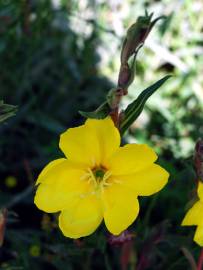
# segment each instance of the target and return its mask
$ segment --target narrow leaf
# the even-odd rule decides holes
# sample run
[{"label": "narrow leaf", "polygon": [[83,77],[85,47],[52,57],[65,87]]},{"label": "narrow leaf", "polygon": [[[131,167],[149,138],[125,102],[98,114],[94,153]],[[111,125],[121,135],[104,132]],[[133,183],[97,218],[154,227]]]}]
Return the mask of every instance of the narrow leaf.
[{"label": "narrow leaf", "polygon": [[6,104],[1,100],[0,103],[0,122],[2,122],[11,117],[14,116],[17,110],[17,106]]},{"label": "narrow leaf", "polygon": [[141,92],[141,93],[136,100],[135,100],[130,104],[129,104],[124,113],[124,117],[122,121],[120,126],[120,130],[121,134],[124,134],[125,132],[130,126],[138,117],[141,113],[148,98],[165,83],[171,76],[172,75],[168,75],[166,76],[147,88]]},{"label": "narrow leaf", "polygon": [[108,115],[110,112],[110,108],[107,102],[104,102],[103,104],[94,111],[90,112],[79,111],[79,112],[83,117],[95,119],[103,119],[108,116]]}]

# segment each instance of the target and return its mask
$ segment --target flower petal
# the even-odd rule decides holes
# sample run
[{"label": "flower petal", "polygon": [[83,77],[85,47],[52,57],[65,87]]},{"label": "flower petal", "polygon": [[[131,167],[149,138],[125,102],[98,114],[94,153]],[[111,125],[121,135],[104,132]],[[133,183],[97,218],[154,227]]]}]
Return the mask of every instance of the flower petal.
[{"label": "flower petal", "polygon": [[198,188],[198,195],[201,201],[203,201],[203,183],[199,181]]},{"label": "flower petal", "polygon": [[122,186],[118,184],[114,184],[114,185],[105,188],[103,193],[104,213],[104,219],[106,226],[111,233],[117,235],[119,234],[126,229],[133,223],[137,216],[139,212],[139,204],[136,196],[134,192],[132,192],[123,186]]},{"label": "flower petal", "polygon": [[61,136],[59,145],[61,149],[69,159],[78,162],[87,164],[89,166],[94,166],[98,165],[102,163],[119,147],[120,143],[120,137],[118,129],[115,127],[113,122],[109,116],[103,120],[89,119],[84,123],[86,124],[75,128],[71,128],[64,132]]},{"label": "flower petal", "polygon": [[200,213],[203,213],[203,202],[199,201],[197,201],[189,210],[184,218],[182,222],[182,226],[188,226],[197,225],[201,225],[202,223],[202,214]]},{"label": "flower petal", "polygon": [[39,177],[38,181],[40,184],[37,189],[34,201],[38,208],[46,212],[56,212],[61,210],[69,204],[71,200],[74,200],[74,198],[92,190],[93,188],[89,182],[82,179],[85,173],[81,168],[77,169],[71,166],[70,161],[66,160],[60,162],[56,162],[55,166],[52,164],[48,165],[42,172]]},{"label": "flower petal", "polygon": [[95,163],[97,163],[100,159],[99,147],[98,144],[97,139],[91,131],[92,130],[88,129],[86,125],[83,125],[78,127],[69,129],[62,134],[61,134],[59,146],[69,160],[70,160],[84,164],[86,164],[86,166],[91,166]]},{"label": "flower petal", "polygon": [[74,239],[82,237],[89,235],[95,231],[101,222],[103,218],[102,210],[100,202],[96,196],[95,195],[91,195],[82,199],[82,198],[73,204],[67,209],[62,211],[59,217],[59,226],[63,233],[66,237],[74,238]]},{"label": "flower petal", "polygon": [[44,169],[42,171],[38,177],[37,182],[36,180],[36,185],[42,182],[44,178],[45,179],[46,179],[46,175],[49,171],[50,170],[64,161],[66,161],[66,159],[62,158],[52,161],[46,165]]},{"label": "flower petal", "polygon": [[106,163],[106,162],[111,155],[118,149],[119,149],[120,143],[120,134],[118,130],[115,126],[111,118],[109,117],[108,117],[102,120],[90,119],[89,118],[86,122],[87,128],[91,128],[98,140],[100,149],[101,157],[101,163]]},{"label": "flower petal", "polygon": [[113,175],[120,175],[129,174],[142,170],[152,164],[157,158],[157,156],[153,149],[148,146],[144,144],[128,144],[124,146],[119,148],[113,155],[110,159],[108,163],[108,166]]},{"label": "flower petal", "polygon": [[165,170],[160,166],[156,164],[154,164],[144,170],[138,172],[134,174],[129,175],[117,176],[118,181],[119,181],[124,185],[136,191],[136,193],[140,196],[148,196],[153,194],[159,191],[166,185],[169,175],[167,171]]},{"label": "flower petal", "polygon": [[203,247],[203,225],[199,226],[198,225],[194,236],[194,241],[202,247]]}]

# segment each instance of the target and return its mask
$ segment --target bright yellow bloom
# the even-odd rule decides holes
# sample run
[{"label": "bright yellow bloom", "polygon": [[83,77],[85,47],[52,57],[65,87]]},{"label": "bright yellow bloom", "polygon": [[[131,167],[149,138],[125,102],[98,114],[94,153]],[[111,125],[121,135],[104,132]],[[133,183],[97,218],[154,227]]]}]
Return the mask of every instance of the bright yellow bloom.
[{"label": "bright yellow bloom", "polygon": [[158,157],[154,151],[146,145],[130,144],[120,147],[120,133],[109,116],[103,120],[89,119],[81,126],[69,129],[61,135],[59,146],[67,158],[58,159],[48,164],[41,173],[37,181],[38,186],[35,198],[35,203],[39,209],[49,213],[61,211],[59,218],[59,226],[65,236],[75,238],[86,236],[94,232],[103,219],[109,231],[113,234],[118,235],[130,225],[131,225],[138,215],[139,210],[138,195],[147,196],[157,192],[164,187],[168,179],[168,173],[158,165],[154,163]]},{"label": "bright yellow bloom", "polygon": [[182,226],[191,226],[196,225],[197,227],[194,237],[194,241],[201,246],[203,246],[203,183],[201,182],[199,182],[198,187],[198,191],[197,191],[199,199],[189,210],[184,218],[182,222]]}]

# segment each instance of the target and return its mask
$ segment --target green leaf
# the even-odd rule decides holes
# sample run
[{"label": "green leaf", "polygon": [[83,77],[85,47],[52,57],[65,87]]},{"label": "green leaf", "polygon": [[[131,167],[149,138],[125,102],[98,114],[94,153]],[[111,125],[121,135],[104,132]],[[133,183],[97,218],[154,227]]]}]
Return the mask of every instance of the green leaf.
[{"label": "green leaf", "polygon": [[135,100],[130,104],[128,106],[124,112],[124,117],[121,123],[120,127],[120,131],[122,135],[125,133],[125,132],[130,126],[138,117],[141,113],[148,98],[165,83],[171,76],[172,75],[168,75],[166,76],[155,83],[144,90],[142,92],[138,97],[136,100]]},{"label": "green leaf", "polygon": [[1,100],[0,103],[0,122],[2,122],[11,117],[14,116],[17,110],[17,106],[6,104]]},{"label": "green leaf", "polygon": [[108,116],[110,112],[110,108],[107,102],[105,102],[94,111],[90,112],[79,111],[79,112],[83,117],[95,119],[103,119]]}]

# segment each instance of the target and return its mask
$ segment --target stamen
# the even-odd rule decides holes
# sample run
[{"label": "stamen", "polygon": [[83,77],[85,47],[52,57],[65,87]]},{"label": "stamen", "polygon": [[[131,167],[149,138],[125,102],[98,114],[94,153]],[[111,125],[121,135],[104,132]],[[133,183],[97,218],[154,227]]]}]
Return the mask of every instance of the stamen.
[{"label": "stamen", "polygon": [[88,171],[90,175],[91,179],[94,183],[95,187],[97,186],[97,182],[95,177],[91,169],[89,168],[88,167]]},{"label": "stamen", "polygon": [[96,165],[96,161],[94,157],[91,158],[92,167],[95,167]]},{"label": "stamen", "polygon": [[87,180],[90,176],[89,172],[87,173],[86,173],[80,177],[80,180]]},{"label": "stamen", "polygon": [[104,181],[104,182],[113,174],[109,171],[107,171],[104,175],[103,179]]},{"label": "stamen", "polygon": [[122,181],[116,179],[114,180],[113,181],[113,182],[118,184],[122,184]]},{"label": "stamen", "polygon": [[111,183],[104,182],[103,184],[104,188],[106,186],[111,186],[113,184]]}]

